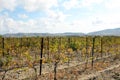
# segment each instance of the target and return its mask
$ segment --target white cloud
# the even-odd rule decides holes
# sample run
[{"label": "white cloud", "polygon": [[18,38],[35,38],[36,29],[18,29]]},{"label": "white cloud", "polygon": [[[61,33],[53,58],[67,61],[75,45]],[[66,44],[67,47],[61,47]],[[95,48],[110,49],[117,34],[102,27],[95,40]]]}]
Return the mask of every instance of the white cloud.
[{"label": "white cloud", "polygon": [[41,10],[45,11],[53,7],[57,7],[58,5],[58,0],[0,0],[0,11],[5,10],[3,9],[7,9],[11,11],[15,11],[13,10],[18,7],[18,6],[28,11],[29,12],[37,11],[41,11]]},{"label": "white cloud", "polygon": [[30,12],[35,11],[47,10],[54,6],[56,6],[54,7],[58,6],[58,4],[57,0],[22,0],[18,2],[23,6],[24,9]]},{"label": "white cloud", "polygon": [[73,8],[81,8],[86,7],[84,8],[91,9],[94,3],[95,4],[100,4],[105,0],[69,0],[67,1],[66,1],[63,3],[63,7],[65,7],[65,9],[69,10]]},{"label": "white cloud", "polygon": [[116,7],[118,11],[120,8],[120,0],[109,0],[109,1],[105,3],[105,7],[109,9],[116,9]]},{"label": "white cloud", "polygon": [[[11,0],[7,1],[5,0],[0,0],[0,10],[7,9],[11,11],[13,11],[17,5],[18,6],[22,8],[23,8],[29,12],[33,12],[33,11],[45,13],[45,16],[41,16],[36,19],[34,18],[33,20],[29,15],[29,19],[28,17],[24,12],[21,14],[17,13],[19,18],[23,18],[20,20],[14,20],[11,16],[10,18],[9,13],[5,13],[0,16],[0,32],[1,34],[5,33],[9,33],[26,32],[26,33],[33,32],[49,32],[53,33],[62,32],[89,32],[93,31],[106,29],[111,28],[115,28],[120,27],[120,9],[119,11],[120,5],[118,4],[120,4],[119,0],[111,0],[104,2],[104,0],[68,0],[64,1],[63,5],[60,5],[66,8],[65,9],[69,10],[73,8],[80,8],[81,10],[86,8],[88,9],[92,8],[94,4],[98,4],[105,5],[106,8],[111,10],[106,10],[105,8],[103,12],[102,12],[98,10],[95,11],[95,13],[89,13],[89,12],[84,14],[84,13],[85,12],[81,13],[85,15],[77,15],[77,19],[76,20],[75,14],[67,14],[61,9],[59,9],[59,5],[57,0],[19,0],[16,4],[15,0]],[[27,20],[23,21],[21,20],[24,19],[27,18]],[[55,6],[56,7],[55,9],[51,8]],[[8,5],[8,2],[9,2],[9,4],[14,4],[12,5]],[[114,12],[111,11],[114,10]],[[72,20],[67,20],[70,19]]]},{"label": "white cloud", "polygon": [[3,16],[0,16],[0,32],[1,34],[6,33],[12,33],[23,32],[28,33],[33,32],[31,33],[35,32],[39,33],[44,32],[56,33],[63,32],[86,32],[84,33],[100,30],[112,28],[115,28],[120,27],[120,17],[119,13],[112,14],[114,13],[108,14],[95,14],[90,16],[83,19],[82,18],[74,20],[71,21],[73,22],[66,22],[65,20],[67,17],[59,19],[60,18],[55,18],[59,15],[65,15],[61,12],[59,11],[56,13],[51,13],[52,16],[50,17],[46,17],[38,19],[30,19],[24,22],[25,21],[17,20],[17,21],[11,18],[7,15]]},{"label": "white cloud", "polygon": [[104,1],[102,0],[82,0],[82,2],[81,6],[89,7],[93,5],[94,4],[100,4]]},{"label": "white cloud", "polygon": [[[111,13],[107,14],[102,14],[104,15],[100,14],[102,15],[97,15],[97,19],[94,18],[93,22],[97,21],[101,23],[97,23],[93,24],[94,28],[95,26],[97,31],[98,28],[98,30],[107,29],[120,27],[120,17],[119,13],[114,13],[116,14]],[[94,17],[96,17],[95,14]]]},{"label": "white cloud", "polygon": [[74,32],[83,32],[88,33],[89,32],[102,30],[107,29],[117,28],[120,27],[120,17],[119,13],[117,13],[113,14],[113,13],[108,14],[104,14],[98,13],[100,14],[94,14],[89,16],[89,17],[82,19],[78,19],[74,20],[71,24],[70,22],[70,25],[68,25],[72,27]]},{"label": "white cloud", "polygon": [[52,10],[48,10],[47,13],[48,18],[53,19],[56,23],[56,21],[59,22],[64,22],[65,19],[69,16],[71,15],[65,14],[61,11],[57,10],[57,11]]},{"label": "white cloud", "polygon": [[25,14],[19,14],[18,17],[24,19],[29,17]]},{"label": "white cloud", "polygon": [[30,19],[26,21],[19,20],[15,20],[8,16],[4,15],[2,16],[0,16],[0,34],[11,33],[16,33],[21,32],[28,33],[32,32],[30,33],[37,32],[38,33],[50,31],[47,29],[47,25],[48,27],[50,23],[51,25],[50,21],[49,23],[47,19],[37,19],[39,20],[34,19]]},{"label": "white cloud", "polygon": [[[14,20],[5,15],[6,16],[0,16],[0,23],[1,21],[0,26],[0,31],[1,35],[2,33],[6,33],[15,32],[16,30],[15,29],[17,25],[14,21]],[[15,31],[14,32],[14,30],[15,30]]]},{"label": "white cloud", "polygon": [[120,25],[120,14],[119,16],[120,13],[108,13],[104,14],[97,14],[93,16],[96,17],[101,21],[103,21],[103,22],[108,24],[119,23]]},{"label": "white cloud", "polygon": [[[8,33],[14,33],[23,32],[28,33],[33,32],[31,33],[35,32],[39,33],[44,32],[52,32],[50,33],[55,32],[57,32],[67,30],[67,26],[65,29],[66,24],[68,26],[64,20],[68,16],[59,11],[56,12],[52,12],[54,13],[54,17],[51,12],[50,16],[51,14],[51,16],[46,17],[38,19],[30,19],[26,21],[19,20],[15,20],[10,17],[8,16],[10,15],[6,15],[0,16],[0,23],[1,21],[0,25],[0,29],[1,27],[0,32],[1,34]],[[69,26],[68,29],[69,31]]]},{"label": "white cloud", "polygon": [[0,11],[3,11],[1,10],[6,9],[12,11],[16,8],[17,4],[16,0],[0,0]]},{"label": "white cloud", "polygon": [[79,0],[68,0],[70,1],[65,1],[63,4],[63,6],[66,8],[64,9],[70,10],[68,9],[74,8],[79,4],[78,1]]}]

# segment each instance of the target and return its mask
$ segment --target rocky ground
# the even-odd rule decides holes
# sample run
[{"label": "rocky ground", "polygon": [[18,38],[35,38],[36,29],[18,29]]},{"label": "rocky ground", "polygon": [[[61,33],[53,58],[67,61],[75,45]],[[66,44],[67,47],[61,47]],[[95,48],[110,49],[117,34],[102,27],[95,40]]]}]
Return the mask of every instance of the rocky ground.
[{"label": "rocky ground", "polygon": [[[57,70],[56,79],[57,80],[120,80],[120,58],[118,56],[114,56],[114,57],[105,58],[94,62],[94,67],[91,67],[91,63],[90,62],[87,64],[87,68],[85,68],[85,64],[83,64],[85,63],[81,64],[74,66],[69,67],[61,69],[59,69]],[[55,78],[54,72],[49,72],[51,73],[47,73],[42,75],[37,78],[37,80],[56,80],[53,78]]]},{"label": "rocky ground", "polygon": [[91,60],[88,61],[87,66],[85,65],[86,61],[82,62],[78,61],[70,61],[69,66],[68,63],[60,64],[57,65],[57,70],[56,77],[55,79],[54,68],[54,64],[43,64],[42,73],[42,75],[41,76],[37,76],[39,75],[39,66],[40,65],[36,66],[29,68],[30,67],[17,68],[12,70],[4,71],[0,72],[0,80],[120,80],[120,53],[119,55],[109,56],[105,56],[101,58],[96,58],[98,59],[94,60],[94,64],[92,68],[91,64]]}]

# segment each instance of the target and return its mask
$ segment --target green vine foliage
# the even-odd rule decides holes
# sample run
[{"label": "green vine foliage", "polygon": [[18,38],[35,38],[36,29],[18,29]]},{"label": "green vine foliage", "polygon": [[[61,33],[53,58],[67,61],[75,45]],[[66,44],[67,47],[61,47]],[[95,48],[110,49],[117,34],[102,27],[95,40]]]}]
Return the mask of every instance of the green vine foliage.
[{"label": "green vine foliage", "polygon": [[[16,37],[10,38],[4,38],[4,50],[2,47],[2,37],[0,37],[0,67],[6,67],[10,66],[14,67],[18,66],[27,65],[25,64],[32,66],[34,64],[38,64],[40,59],[39,54],[40,56],[41,42],[40,44],[41,37],[30,37],[14,38]],[[87,37],[87,50],[86,49],[86,37],[73,37],[75,36],[69,37],[65,37],[65,36],[63,37],[49,37],[49,46],[48,46],[47,37],[44,37],[44,41],[43,58],[43,63],[51,63],[55,61],[58,61],[62,63],[66,62],[70,60],[74,60],[77,57],[81,56],[83,59],[87,55],[90,55],[88,56],[89,58],[87,59],[91,59],[92,47],[92,38],[94,37],[88,36]],[[103,36],[102,39],[102,49],[103,55],[108,54],[120,54],[120,37],[112,36]],[[101,36],[96,36],[95,43],[94,54],[94,58],[95,58],[101,54]],[[4,52],[5,54],[4,58],[2,54]],[[48,52],[47,49],[48,49],[47,47],[49,47],[49,51]],[[82,53],[82,54],[76,52],[78,51]],[[48,53],[49,52],[49,59],[48,57]],[[68,39],[70,39],[69,43],[68,40]],[[87,54],[86,55],[86,50],[87,52]],[[78,53],[79,55],[79,56],[77,55]],[[60,41],[61,38],[61,43]],[[13,63],[15,64],[12,64]]]}]

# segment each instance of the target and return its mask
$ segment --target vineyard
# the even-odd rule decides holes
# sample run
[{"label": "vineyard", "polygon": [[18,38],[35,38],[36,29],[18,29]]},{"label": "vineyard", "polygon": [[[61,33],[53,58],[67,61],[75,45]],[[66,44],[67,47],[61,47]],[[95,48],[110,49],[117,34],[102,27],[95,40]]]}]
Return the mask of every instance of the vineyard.
[{"label": "vineyard", "polygon": [[[114,36],[102,36],[104,37],[98,36],[88,36],[78,37],[74,36],[72,37],[22,37],[18,38],[12,37],[0,37],[0,72],[7,71],[11,70],[25,67],[34,68],[38,67],[40,69],[38,70],[37,71],[37,75],[35,79],[42,80],[69,80],[70,75],[72,77],[74,77],[70,80],[78,80],[78,77],[77,76],[77,78],[69,74],[69,70],[71,73],[71,74],[80,75],[86,74],[90,72],[91,75],[94,71],[97,71],[105,69],[106,69],[106,67],[113,65],[119,64],[118,62],[120,58],[120,37]],[[2,77],[2,80],[7,80],[4,75],[4,77]],[[79,80],[82,80],[83,77],[79,77],[80,78],[82,78]],[[67,77],[63,77],[66,75],[68,75]],[[118,61],[115,60],[119,59],[118,60]],[[113,61],[110,60],[112,59]]]}]

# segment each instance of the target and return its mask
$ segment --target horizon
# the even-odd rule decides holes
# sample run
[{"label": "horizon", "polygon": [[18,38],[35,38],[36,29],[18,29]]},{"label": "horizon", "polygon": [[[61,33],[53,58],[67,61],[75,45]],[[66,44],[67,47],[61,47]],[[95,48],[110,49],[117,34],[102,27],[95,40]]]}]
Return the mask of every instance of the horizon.
[{"label": "horizon", "polygon": [[[52,32],[54,33],[50,32],[43,32],[39,34],[59,34],[70,33],[80,33],[85,34],[85,35],[90,33],[97,32],[101,31],[108,30],[120,29],[119,27],[117,28],[112,28],[108,29],[98,30],[86,33],[82,32],[61,32],[57,33],[56,31],[56,33]],[[10,33],[0,34],[0,35],[13,34],[32,34],[30,33],[34,34],[38,34],[40,33],[38,32],[33,32],[29,33],[25,32],[19,32],[15,33]]]},{"label": "horizon", "polygon": [[27,33],[23,32],[23,33],[22,32],[14,33],[10,33],[0,34],[1,35],[11,34],[61,34],[72,33],[76,33],[80,34],[78,33],[86,35],[92,33],[101,31],[108,30],[120,29],[120,28],[113,28],[111,29],[107,29],[95,31],[87,33],[77,32],[68,32],[56,33],[48,33],[50,32],[43,33],[45,32],[41,33]]},{"label": "horizon", "polygon": [[21,33],[82,33],[87,34],[91,32],[94,32],[107,29],[111,29],[120,28],[120,8],[120,0],[106,0],[108,1],[102,0],[43,0],[19,0],[20,1],[14,0],[8,0],[10,1],[4,0],[0,0],[0,34]]}]

